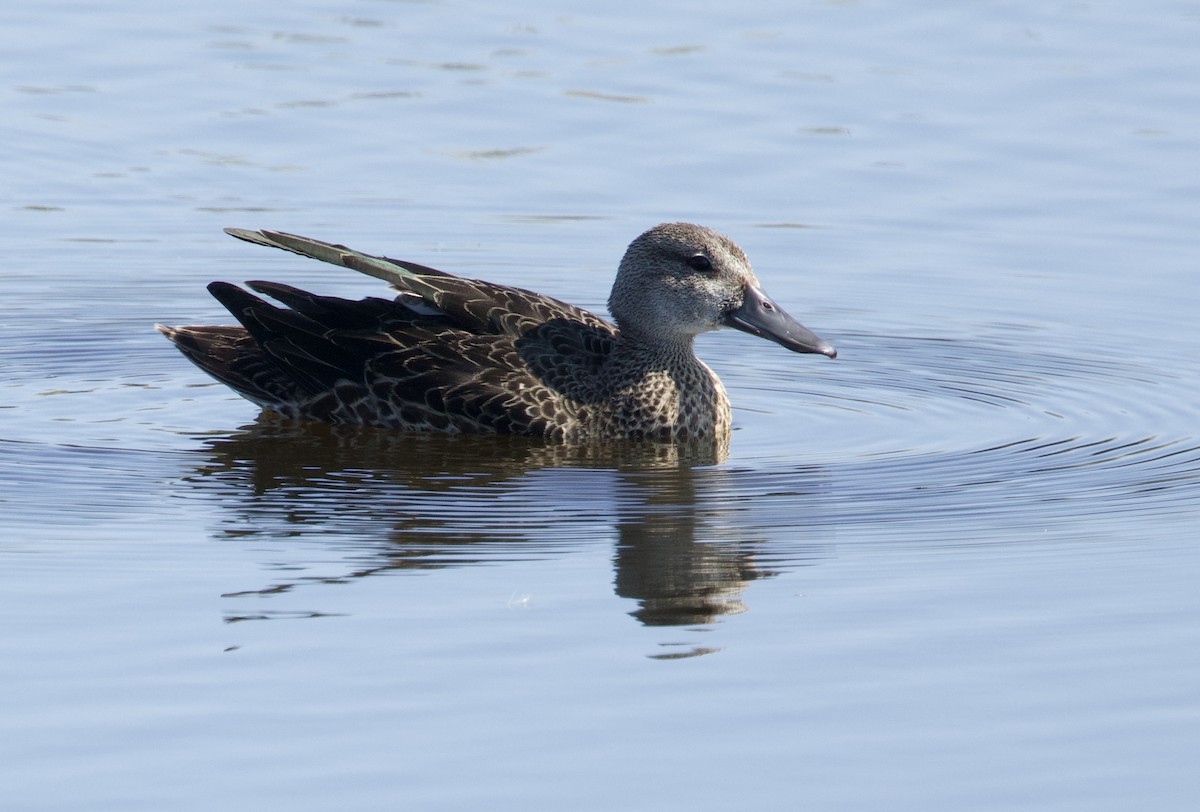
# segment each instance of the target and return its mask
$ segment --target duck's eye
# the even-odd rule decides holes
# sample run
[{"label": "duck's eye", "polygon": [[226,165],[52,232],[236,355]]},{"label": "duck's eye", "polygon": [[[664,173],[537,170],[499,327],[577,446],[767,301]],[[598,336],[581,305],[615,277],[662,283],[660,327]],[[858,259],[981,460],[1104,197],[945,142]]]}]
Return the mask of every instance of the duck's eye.
[{"label": "duck's eye", "polygon": [[698,254],[691,257],[687,260],[687,264],[693,269],[699,271],[708,271],[712,270],[712,264],[710,259],[706,256],[702,254]]}]

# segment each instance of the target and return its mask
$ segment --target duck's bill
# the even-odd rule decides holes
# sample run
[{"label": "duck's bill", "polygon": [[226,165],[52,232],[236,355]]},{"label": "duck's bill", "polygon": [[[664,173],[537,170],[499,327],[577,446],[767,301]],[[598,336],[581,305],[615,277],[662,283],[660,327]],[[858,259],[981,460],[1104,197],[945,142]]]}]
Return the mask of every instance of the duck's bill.
[{"label": "duck's bill", "polygon": [[725,317],[724,323],[728,326],[774,341],[795,352],[821,354],[836,359],[837,352],[833,346],[797,322],[760,289],[753,285],[747,286],[743,304]]}]

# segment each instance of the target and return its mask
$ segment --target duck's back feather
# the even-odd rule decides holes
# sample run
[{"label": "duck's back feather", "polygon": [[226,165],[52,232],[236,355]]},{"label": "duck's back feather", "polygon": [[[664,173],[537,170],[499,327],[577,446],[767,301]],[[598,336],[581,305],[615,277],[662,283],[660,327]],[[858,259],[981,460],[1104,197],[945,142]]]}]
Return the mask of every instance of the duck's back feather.
[{"label": "duck's back feather", "polygon": [[366,298],[355,301],[313,294],[281,283],[250,281],[248,287],[285,305],[281,308],[235,285],[214,281],[208,290],[237,318],[243,328],[182,327],[162,329],[192,361],[235,390],[266,408],[292,416],[402,428],[562,436],[569,431],[580,407],[595,398],[596,375],[612,348],[616,328],[587,311],[537,293],[487,282],[464,279],[420,265],[361,254],[342,247],[274,232],[230,231],[238,237],[385,277],[401,293],[396,299]]}]

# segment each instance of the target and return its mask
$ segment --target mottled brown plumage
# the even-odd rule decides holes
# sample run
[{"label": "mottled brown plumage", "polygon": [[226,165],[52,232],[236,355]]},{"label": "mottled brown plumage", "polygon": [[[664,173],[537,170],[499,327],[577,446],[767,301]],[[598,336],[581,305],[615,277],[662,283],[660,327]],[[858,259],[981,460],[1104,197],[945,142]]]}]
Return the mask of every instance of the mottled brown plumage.
[{"label": "mottled brown plumage", "polygon": [[235,285],[214,281],[208,289],[243,326],[157,326],[185,355],[204,370],[262,408],[293,417],[415,430],[529,435],[570,442],[621,438],[686,439],[723,438],[730,430],[730,403],[718,378],[693,354],[694,335],[726,324],[768,338],[794,351],[836,355],[832,347],[795,322],[762,292],[743,252],[729,239],[701,226],[680,223],[659,225],[636,238],[622,260],[609,302],[616,326],[584,310],[531,291],[453,276],[418,264],[362,254],[341,246],[278,232],[227,229],[235,237],[351,268],[387,281],[399,292],[395,298],[367,298],[357,301],[319,296],[280,283],[248,282],[248,287],[281,303],[281,308]]}]

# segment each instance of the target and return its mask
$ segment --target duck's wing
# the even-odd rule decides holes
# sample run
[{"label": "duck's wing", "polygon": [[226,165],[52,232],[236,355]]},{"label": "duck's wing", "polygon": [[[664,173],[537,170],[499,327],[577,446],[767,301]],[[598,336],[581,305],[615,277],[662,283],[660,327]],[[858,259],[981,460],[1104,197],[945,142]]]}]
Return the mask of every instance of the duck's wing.
[{"label": "duck's wing", "polygon": [[577,404],[589,400],[597,374],[611,348],[616,329],[587,311],[529,291],[461,278],[420,265],[360,254],[339,246],[273,232],[235,232],[235,236],[367,272],[388,281],[400,291],[396,299],[368,298],[356,301],[316,295],[279,283],[249,282],[248,287],[285,305],[281,308],[235,285],[215,281],[208,289],[241,323],[242,327],[191,327],[159,328],[194,362],[253,402],[288,415],[392,427],[561,436],[574,417]]},{"label": "duck's wing", "polygon": [[[403,300],[367,299],[356,301],[314,295],[280,283],[250,282],[249,287],[286,305],[281,308],[233,284],[214,282],[208,288],[242,323],[247,340],[234,336],[227,366],[213,360],[212,353],[189,351],[178,337],[173,340],[206,371],[266,408],[291,416],[396,428],[563,437],[577,416],[579,404],[589,400],[598,370],[611,347],[611,335],[576,323],[546,322],[520,337],[467,331],[446,315],[428,315],[408,308]],[[175,329],[193,344],[205,337],[188,328]]]},{"label": "duck's wing", "polygon": [[413,297],[418,297],[434,313],[445,314],[462,328],[480,334],[493,334],[520,337],[537,325],[558,320],[576,322],[602,331],[615,332],[610,324],[586,310],[539,293],[519,288],[464,278],[417,263],[367,254],[339,245],[278,231],[227,228],[225,233],[247,242],[276,248],[355,270],[385,281],[403,295],[407,295],[409,308],[420,309]]}]

